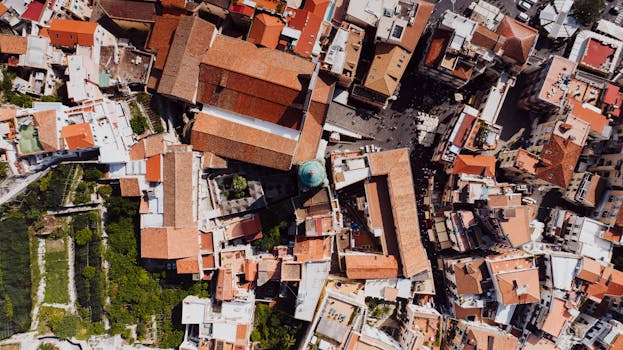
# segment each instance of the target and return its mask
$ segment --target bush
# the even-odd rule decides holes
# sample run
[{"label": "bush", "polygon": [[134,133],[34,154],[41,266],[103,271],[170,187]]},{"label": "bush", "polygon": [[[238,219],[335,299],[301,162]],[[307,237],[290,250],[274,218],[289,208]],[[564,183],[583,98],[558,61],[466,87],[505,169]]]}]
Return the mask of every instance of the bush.
[{"label": "bush", "polygon": [[255,313],[255,327],[251,334],[251,340],[259,343],[260,348],[283,349],[287,350],[293,348],[297,339],[302,339],[302,322],[294,319],[293,317],[276,308],[272,308],[265,304],[258,304]]},{"label": "bush", "polygon": [[155,132],[158,133],[163,133],[165,130],[163,126],[161,125],[157,125],[155,128]]},{"label": "bush", "polygon": [[130,102],[130,106],[132,117],[130,121],[130,125],[134,133],[138,135],[141,135],[147,130],[148,124],[147,120],[140,110],[136,102]]},{"label": "bush", "polygon": [[8,175],[9,167],[7,162],[0,162],[0,181],[4,180]]},{"label": "bush", "polygon": [[87,181],[96,181],[100,179],[104,176],[104,173],[100,170],[96,168],[90,168],[85,170],[83,174],[83,178]]},{"label": "bush", "polygon": [[54,95],[43,95],[41,99],[42,102],[61,102],[62,100],[62,98],[58,96]]},{"label": "bush", "polygon": [[75,237],[76,244],[83,246],[87,244],[91,239],[93,235],[91,230],[87,227],[85,228],[80,230],[76,232]]},{"label": "bush", "polygon": [[82,272],[82,276],[87,279],[90,280],[95,276],[97,271],[95,267],[91,266],[85,266]]},{"label": "bush", "polygon": [[112,187],[109,185],[103,185],[98,187],[97,192],[100,196],[107,197],[111,195],[112,193]]}]

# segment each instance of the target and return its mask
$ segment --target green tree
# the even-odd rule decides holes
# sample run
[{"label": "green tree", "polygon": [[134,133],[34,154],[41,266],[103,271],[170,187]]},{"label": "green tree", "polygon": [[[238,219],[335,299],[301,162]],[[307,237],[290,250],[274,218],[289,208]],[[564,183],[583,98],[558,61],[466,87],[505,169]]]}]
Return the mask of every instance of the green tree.
[{"label": "green tree", "polygon": [[62,98],[58,96],[54,95],[43,95],[41,99],[42,102],[61,102],[62,100]]},{"label": "green tree", "polygon": [[596,21],[600,18],[600,10],[605,6],[604,0],[575,0],[573,6],[573,15],[582,23],[586,25]]},{"label": "green tree", "polygon": [[98,187],[97,192],[100,196],[107,197],[111,195],[112,193],[112,187],[109,185],[103,185]]},{"label": "green tree", "polygon": [[8,173],[9,167],[7,162],[0,162],[0,181],[4,179],[8,176]]},{"label": "green tree", "polygon": [[85,169],[83,176],[83,178],[87,181],[96,181],[100,179],[104,176],[104,173],[100,170],[96,168],[88,168],[90,169]]},{"label": "green tree", "polygon": [[232,189],[236,192],[245,192],[248,186],[246,178],[237,174],[233,176],[232,181]]},{"label": "green tree", "polygon": [[82,275],[83,277],[89,280],[92,279],[95,275],[97,271],[95,267],[91,266],[85,266],[83,270]]},{"label": "green tree", "polygon": [[93,234],[89,227],[85,227],[75,233],[75,238],[76,244],[80,245],[78,246],[83,246],[89,243],[89,242],[92,238]]}]

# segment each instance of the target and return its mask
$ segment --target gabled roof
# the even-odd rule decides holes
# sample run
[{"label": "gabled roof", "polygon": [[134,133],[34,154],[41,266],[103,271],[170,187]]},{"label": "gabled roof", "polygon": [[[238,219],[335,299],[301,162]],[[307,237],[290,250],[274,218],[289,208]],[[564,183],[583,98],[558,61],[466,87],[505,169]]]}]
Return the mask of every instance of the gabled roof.
[{"label": "gabled roof", "polygon": [[503,39],[498,43],[498,47],[503,50],[503,55],[513,59],[520,64],[525,63],[530,55],[530,51],[537,39],[539,31],[509,16],[505,16],[497,28],[497,32]]},{"label": "gabled roof", "polygon": [[[197,16],[181,16],[175,33],[158,87],[158,93],[169,95],[189,103],[194,103],[197,93],[197,83],[199,75],[199,65],[203,56],[210,46],[216,28],[213,24],[202,19]],[[196,39],[201,37],[201,41]]]},{"label": "gabled roof", "polygon": [[367,254],[363,255],[345,255],[346,274],[349,279],[371,279],[396,278],[398,274],[398,262],[394,256],[387,256],[375,254]]},{"label": "gabled roof", "polygon": [[148,43],[147,43],[146,48],[156,52],[156,57],[153,68],[162,70],[165,65],[174,33],[179,23],[179,16],[156,16],[155,23],[150,34]]},{"label": "gabled roof", "polygon": [[251,29],[247,41],[269,48],[276,48],[278,43],[281,32],[285,25],[284,24],[279,17],[273,16],[266,13],[260,13],[254,17]]},{"label": "gabled roof", "polygon": [[35,22],[38,22],[41,18],[41,16],[44,10],[45,4],[42,2],[37,1],[33,1],[28,4],[28,5],[21,17],[24,19]]},{"label": "gabled roof", "polygon": [[110,18],[142,22],[154,22],[156,18],[156,8],[155,3],[151,2],[141,1],[113,0],[100,0],[98,4]]},{"label": "gabled roof", "polygon": [[50,25],[49,32],[62,32],[82,34],[94,35],[95,32],[98,26],[97,22],[82,21],[61,19],[56,18],[51,21]]},{"label": "gabled roof", "polygon": [[623,272],[617,270],[610,267],[602,267],[601,274],[597,282],[590,284],[587,290],[587,294],[590,299],[598,303],[606,296],[623,296]]},{"label": "gabled roof", "polygon": [[48,110],[46,111],[38,111],[33,114],[34,123],[37,128],[39,142],[45,152],[54,152],[61,149],[57,128],[56,110]]},{"label": "gabled roof", "polygon": [[553,298],[551,302],[549,310],[541,328],[545,332],[555,337],[560,336],[566,322],[570,322],[574,319],[573,315],[569,312],[567,307],[565,301],[559,298]]},{"label": "gabled roof", "polygon": [[160,182],[162,179],[161,175],[162,173],[162,157],[159,153],[150,157],[146,161],[146,173],[145,177],[146,181],[153,182]]},{"label": "gabled roof", "polygon": [[400,256],[403,276],[409,277],[430,269],[430,264],[421,241],[418,216],[413,214],[418,212],[415,200],[415,194],[408,148],[392,150],[367,154],[372,176],[387,176],[387,180],[392,208],[393,217]]},{"label": "gabled roof", "polygon": [[414,51],[435,8],[435,4],[424,0],[416,0],[417,6],[415,15],[412,25],[408,25],[404,30],[400,44],[404,48],[410,52]]},{"label": "gabled roof", "polygon": [[232,270],[227,268],[219,268],[218,270],[217,283],[215,297],[216,300],[227,301],[232,300],[234,296],[233,283],[233,278],[234,278]]},{"label": "gabled roof", "polygon": [[470,349],[476,350],[493,349],[517,349],[519,345],[519,342],[518,338],[509,333],[506,333],[495,329],[473,326],[475,327],[468,327],[467,338],[467,343],[464,348],[465,350]]},{"label": "gabled roof", "polygon": [[131,177],[129,178],[121,178],[119,179],[121,194],[124,197],[139,197],[142,195],[139,184],[138,178]]},{"label": "gabled roof", "polygon": [[191,143],[196,150],[213,153],[223,157],[235,159],[254,164],[285,170],[290,169],[296,148],[297,142],[291,139],[215,116],[203,113],[199,113],[195,118],[195,122],[192,128],[191,137]]},{"label": "gabled roof", "polygon": [[452,174],[467,174],[478,175],[491,178],[495,178],[495,166],[496,160],[495,156],[479,155],[470,155],[460,154],[455,158],[454,166],[452,170]]},{"label": "gabled roof", "polygon": [[378,93],[384,96],[390,96],[394,94],[399,82],[402,77],[411,58],[412,54],[401,47],[396,45],[381,42],[376,44],[375,55],[364,83],[365,87]]},{"label": "gabled roof", "polygon": [[17,55],[26,54],[27,50],[28,43],[28,39],[25,37],[13,35],[9,35],[1,34],[0,37],[0,53]]},{"label": "gabled roof", "polygon": [[595,283],[600,277],[602,268],[602,265],[594,259],[586,257],[583,257],[581,264],[581,268],[576,277],[591,283]]},{"label": "gabled roof", "polygon": [[177,228],[188,227],[196,227],[196,221],[195,214],[193,210],[194,195],[193,186],[193,178],[195,175],[193,171],[193,155],[191,150],[187,150],[185,146],[180,145],[179,147],[170,147],[169,152],[164,155],[163,162],[164,209],[164,225]]},{"label": "gabled roof", "polygon": [[176,261],[176,270],[178,274],[190,274],[199,273],[200,271],[198,258],[195,256],[191,256],[193,257],[185,258]]},{"label": "gabled roof", "polygon": [[531,241],[531,235],[532,231],[529,226],[529,222],[531,221],[531,208],[527,206],[516,206],[518,207],[500,209],[500,214],[501,212],[499,223],[503,231],[512,247],[518,247]]},{"label": "gabled roof", "polygon": [[487,269],[486,264],[484,259],[476,259],[471,261],[456,263],[453,268],[455,275],[457,294],[483,294],[483,289],[481,284],[483,280],[489,276]]},{"label": "gabled roof", "polygon": [[564,188],[568,186],[582,151],[582,147],[576,144],[569,139],[565,139],[557,135],[552,135],[547,143],[543,148],[541,152],[541,163],[536,169],[536,176],[541,179],[559,187]]},{"label": "gabled roof", "polygon": [[61,132],[61,136],[64,140],[68,150],[73,150],[89,148],[95,146],[95,142],[93,136],[90,124],[88,123],[82,123],[80,124],[76,124],[68,125],[62,128]]},{"label": "gabled roof", "polygon": [[196,256],[199,250],[198,239],[198,232],[196,228],[189,228],[177,229],[170,227],[162,228],[143,228],[141,231],[141,257],[146,258],[170,260]]},{"label": "gabled roof", "polygon": [[499,289],[497,292],[500,294],[501,300],[504,305],[523,304],[538,302],[540,299],[540,286],[538,272],[538,268],[532,268],[523,270],[517,271],[499,273],[495,275]]},{"label": "gabled roof", "polygon": [[296,257],[297,261],[306,262],[310,262],[325,261],[329,259],[331,255],[331,243],[332,241],[331,236],[311,237],[305,237],[298,235],[295,239],[293,254]]}]

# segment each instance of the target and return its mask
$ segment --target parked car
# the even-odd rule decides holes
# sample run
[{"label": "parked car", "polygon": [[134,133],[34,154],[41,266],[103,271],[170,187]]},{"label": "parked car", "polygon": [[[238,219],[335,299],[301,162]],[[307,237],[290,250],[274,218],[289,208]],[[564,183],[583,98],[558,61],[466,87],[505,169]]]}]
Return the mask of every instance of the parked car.
[{"label": "parked car", "polygon": [[619,5],[613,7],[608,11],[613,15],[618,15],[621,11],[622,10],[621,6],[617,6]]},{"label": "parked car", "polygon": [[524,12],[520,12],[516,17],[516,19],[522,22],[527,23],[530,19],[530,17]]},{"label": "parked car", "polygon": [[521,0],[517,5],[519,8],[525,11],[528,11],[532,6],[533,5],[524,0]]}]

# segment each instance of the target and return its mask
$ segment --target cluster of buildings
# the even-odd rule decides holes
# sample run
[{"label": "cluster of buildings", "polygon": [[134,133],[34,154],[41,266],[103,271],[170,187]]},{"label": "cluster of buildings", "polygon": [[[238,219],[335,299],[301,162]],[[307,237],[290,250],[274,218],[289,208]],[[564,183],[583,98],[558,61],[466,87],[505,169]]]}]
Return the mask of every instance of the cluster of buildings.
[{"label": "cluster of buildings", "polygon": [[[94,5],[79,1],[2,1],[0,20],[17,35],[0,35],[0,59],[16,75],[11,89],[36,97],[51,95],[60,83],[66,85],[66,102],[36,102],[29,108],[0,108],[0,155],[15,176],[33,173],[63,159],[94,159],[108,166],[107,181],[118,184],[121,195],[140,201],[140,255],[148,269],[174,271],[182,280],[211,281],[213,298],[188,297],[183,301],[181,322],[186,328],[180,349],[252,349],[255,303],[291,303],[291,316],[307,324],[299,349],[522,349],[623,348],[623,274],[612,265],[623,236],[623,197],[621,104],[623,92],[618,88],[623,29],[603,22],[594,31],[579,31],[568,57],[553,56],[543,59],[533,56],[540,32],[480,0],[464,15],[447,10],[430,22],[436,5],[422,0],[259,0],[253,1],[207,0],[203,2],[101,0]],[[433,149],[432,161],[441,176],[415,179],[410,149],[380,150],[376,147],[326,152],[333,133],[356,139],[362,136],[328,120],[337,106],[359,105],[384,109],[398,96],[400,82],[418,46],[425,48],[422,60],[411,68],[452,90],[481,78],[492,83],[441,124],[436,116],[418,114],[418,141]],[[137,109],[122,98],[145,90],[183,109],[183,131],[132,133],[131,122]],[[522,141],[510,145],[500,139],[504,125],[496,123],[504,102],[519,76],[523,85],[518,105],[535,120]],[[545,191],[558,191],[564,204],[551,209],[539,205]]]}]

